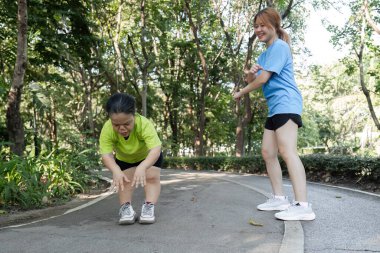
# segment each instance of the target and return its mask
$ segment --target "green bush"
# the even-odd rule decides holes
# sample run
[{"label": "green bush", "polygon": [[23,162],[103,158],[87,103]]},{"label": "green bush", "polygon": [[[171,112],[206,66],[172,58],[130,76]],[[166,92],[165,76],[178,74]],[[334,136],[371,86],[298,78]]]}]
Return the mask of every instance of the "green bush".
[{"label": "green bush", "polygon": [[168,168],[178,168],[200,170],[207,170],[226,171],[230,172],[253,173],[260,173],[265,172],[265,167],[264,162],[261,157],[257,156],[258,157],[240,157],[242,158],[234,157],[168,157],[164,159],[163,167]]},{"label": "green bush", "polygon": [[68,199],[78,192],[82,192],[88,183],[92,179],[88,170],[90,167],[94,167],[98,165],[96,160],[87,158],[95,151],[88,150],[78,153],[71,150],[62,150],[56,150],[48,154],[37,157],[24,157],[12,156],[3,152],[0,154],[1,158],[0,165],[0,207],[8,208],[17,206],[23,209],[36,208],[49,204],[55,201],[59,202],[64,199]]},{"label": "green bush", "polygon": [[354,156],[336,155],[316,155],[312,155],[302,156],[301,158],[304,164],[307,174],[312,175],[316,174],[327,173],[333,177],[343,177],[353,179],[356,181],[380,182],[380,158],[374,158]]},{"label": "green bush", "polygon": [[40,206],[42,202],[42,199],[47,192],[47,185],[41,184],[40,179],[41,173],[33,168],[35,163],[32,159],[24,160],[19,157],[15,156],[11,160],[7,161],[2,160],[1,164],[0,189],[0,202],[1,206],[18,205],[23,208],[27,208],[31,206]]},{"label": "green bush", "polygon": [[[357,181],[363,180],[373,182],[380,182],[380,158],[371,158],[350,156],[320,155],[314,154],[300,157],[304,165],[306,173],[308,176],[328,174],[334,177],[344,177],[354,179]],[[253,156],[249,157],[172,157],[165,157],[163,167],[168,168],[203,170],[210,170],[249,173],[265,173],[266,171],[264,162],[261,156]],[[285,162],[280,159],[280,163],[285,174],[287,173]]]}]

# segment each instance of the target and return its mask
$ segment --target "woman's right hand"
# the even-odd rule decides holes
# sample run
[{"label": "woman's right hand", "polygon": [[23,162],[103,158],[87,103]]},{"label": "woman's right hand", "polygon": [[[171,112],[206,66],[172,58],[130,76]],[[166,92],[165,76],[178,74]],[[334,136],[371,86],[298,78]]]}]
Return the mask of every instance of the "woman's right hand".
[{"label": "woman's right hand", "polygon": [[129,183],[130,181],[126,175],[120,170],[119,171],[113,172],[113,182],[115,186],[117,189],[118,190],[124,191],[124,182]]},{"label": "woman's right hand", "polygon": [[256,77],[256,75],[258,71],[263,69],[260,65],[256,64],[252,66],[251,69],[248,70],[244,70],[245,76],[245,81],[248,83],[252,82]]},{"label": "woman's right hand", "polygon": [[242,96],[242,95],[240,91],[235,92],[233,95],[233,99],[234,97],[235,101],[239,101]]}]

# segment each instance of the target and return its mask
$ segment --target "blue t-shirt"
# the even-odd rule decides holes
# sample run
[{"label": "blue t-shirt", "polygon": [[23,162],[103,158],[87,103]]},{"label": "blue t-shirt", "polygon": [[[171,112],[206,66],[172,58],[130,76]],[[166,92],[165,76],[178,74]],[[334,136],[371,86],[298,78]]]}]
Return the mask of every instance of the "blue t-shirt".
[{"label": "blue t-shirt", "polygon": [[265,71],[272,72],[270,79],[262,86],[263,92],[268,104],[269,112],[268,118],[276,114],[291,113],[301,115],[302,111],[302,95],[296,84],[294,77],[293,65],[293,61],[289,45],[284,41],[280,39],[277,39],[258,58],[258,63]]}]

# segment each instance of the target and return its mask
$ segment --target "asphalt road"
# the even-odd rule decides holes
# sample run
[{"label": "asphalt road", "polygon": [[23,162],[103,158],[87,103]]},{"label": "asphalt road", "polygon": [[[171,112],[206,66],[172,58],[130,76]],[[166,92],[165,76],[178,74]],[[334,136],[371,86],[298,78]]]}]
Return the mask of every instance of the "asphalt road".
[{"label": "asphalt road", "polygon": [[[283,222],[274,218],[274,212],[257,211],[254,206],[266,200],[265,195],[271,191],[268,178],[259,176],[208,172],[200,172],[169,170],[162,170],[162,191],[159,203],[156,208],[156,223],[152,225],[144,225],[138,224],[123,226],[118,225],[118,202],[116,194],[110,194],[62,215],[30,224],[0,228],[0,252],[104,252],[153,253],[232,252],[236,253],[307,252],[339,253],[344,252],[380,252],[380,196],[367,194],[319,185],[309,184],[309,197],[317,216],[316,221],[300,222]],[[135,192],[133,203],[135,211],[140,212],[144,194],[141,188]],[[291,184],[285,180],[284,187],[291,197]],[[264,226],[253,226],[248,223],[250,217]]]}]

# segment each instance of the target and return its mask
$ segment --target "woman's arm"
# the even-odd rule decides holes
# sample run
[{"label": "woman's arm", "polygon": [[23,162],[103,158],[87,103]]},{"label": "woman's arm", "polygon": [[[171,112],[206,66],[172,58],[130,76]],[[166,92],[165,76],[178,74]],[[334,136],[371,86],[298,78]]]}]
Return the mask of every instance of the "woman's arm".
[{"label": "woman's arm", "polygon": [[272,72],[267,72],[269,71],[262,70],[260,74],[255,79],[242,89],[234,94],[234,99],[238,100],[239,99],[245,94],[251,92],[251,91],[259,88],[268,81],[271,76]]},{"label": "woman's arm", "polygon": [[119,186],[122,192],[124,189],[124,181],[128,183],[130,181],[127,177],[122,171],[115,161],[114,155],[111,153],[109,154],[103,154],[102,157],[102,161],[106,168],[110,170],[112,172],[113,176],[113,184],[114,182],[116,188],[119,189]]},{"label": "woman's arm", "polygon": [[156,146],[158,147],[153,148],[149,151],[148,155],[136,168],[132,182],[132,186],[134,186],[137,188],[140,184],[143,188],[145,184],[146,186],[146,178],[145,174],[146,170],[153,166],[158,159],[161,153],[161,146]]},{"label": "woman's arm", "polygon": [[141,168],[145,170],[149,168],[154,165],[160,156],[161,152],[161,146],[157,146],[157,147],[151,149],[148,154],[146,158],[137,166],[137,168]]},{"label": "woman's arm", "polygon": [[111,153],[109,154],[103,154],[102,157],[102,161],[106,168],[110,170],[113,173],[121,171],[120,167],[119,166],[115,161],[114,155]]},{"label": "woman's arm", "polygon": [[244,70],[245,76],[245,82],[249,83],[254,81],[256,77],[258,71],[263,69],[262,68],[260,65],[256,64],[252,66],[251,69]]}]

